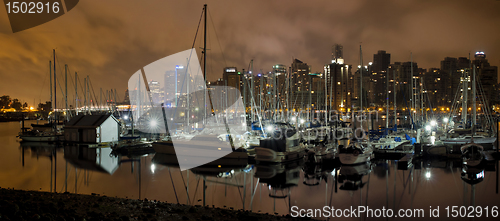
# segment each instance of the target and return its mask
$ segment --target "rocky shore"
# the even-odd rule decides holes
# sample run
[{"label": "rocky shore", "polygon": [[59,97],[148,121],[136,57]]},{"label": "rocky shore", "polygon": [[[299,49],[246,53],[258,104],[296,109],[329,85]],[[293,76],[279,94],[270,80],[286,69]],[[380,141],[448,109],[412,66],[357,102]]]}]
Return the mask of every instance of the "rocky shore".
[{"label": "rocky shore", "polygon": [[66,193],[55,193],[32,191],[26,191],[0,188],[0,220],[11,220],[15,221],[30,220],[52,220],[56,221],[63,220],[70,221],[115,220],[125,221],[132,220],[249,220],[296,220],[289,216],[280,216],[268,214],[261,214],[248,211],[208,207],[183,205],[147,200],[137,200],[100,196],[97,194],[85,195]]}]

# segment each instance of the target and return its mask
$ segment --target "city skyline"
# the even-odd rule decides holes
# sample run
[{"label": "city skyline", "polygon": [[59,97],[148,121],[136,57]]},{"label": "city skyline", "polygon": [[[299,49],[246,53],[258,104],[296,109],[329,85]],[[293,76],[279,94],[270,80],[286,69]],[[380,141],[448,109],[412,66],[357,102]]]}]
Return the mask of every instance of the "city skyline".
[{"label": "city skyline", "polygon": [[[500,2],[487,0],[479,2],[461,1],[444,1],[440,2],[426,1],[410,2],[390,1],[384,2],[362,1],[343,2],[337,1],[318,1],[313,4],[303,1],[244,2],[207,2],[209,15],[209,45],[207,69],[207,80],[213,81],[220,77],[224,67],[248,68],[250,60],[254,59],[254,72],[271,70],[274,64],[290,65],[295,58],[310,64],[312,72],[322,72],[324,65],[331,61],[333,44],[342,44],[344,61],[356,67],[359,62],[359,45],[362,45],[365,64],[372,60],[372,56],[381,49],[391,54],[391,63],[410,61],[410,53],[421,68],[439,68],[444,57],[468,57],[478,51],[484,51],[491,65],[500,66],[500,45],[496,40],[497,25],[500,18],[495,12],[500,8]],[[120,100],[124,98],[121,92],[125,91],[127,79],[140,68],[161,58],[186,49],[191,48],[204,2],[155,2],[139,3],[131,1],[107,1],[101,3],[81,2],[67,15],[31,29],[14,34],[5,32],[5,12],[0,12],[0,47],[4,49],[0,55],[0,75],[4,79],[0,84],[0,94],[6,94],[29,103],[49,100],[48,81],[48,62],[51,58],[52,49],[56,48],[59,76],[67,63],[73,76],[76,70],[82,77],[89,75],[95,90],[117,88]],[[200,55],[201,37],[203,28],[201,26],[195,46]],[[146,11],[152,16],[143,16]],[[23,76],[23,82],[19,81],[19,76]]]}]

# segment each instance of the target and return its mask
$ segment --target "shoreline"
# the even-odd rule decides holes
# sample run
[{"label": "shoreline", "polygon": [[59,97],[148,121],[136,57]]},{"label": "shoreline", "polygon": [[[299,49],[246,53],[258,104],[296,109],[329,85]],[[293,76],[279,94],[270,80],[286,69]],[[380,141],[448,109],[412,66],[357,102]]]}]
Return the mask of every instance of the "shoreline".
[{"label": "shoreline", "polygon": [[298,220],[289,215],[281,216],[251,212],[247,210],[236,210],[197,205],[193,206],[181,204],[175,204],[157,201],[129,199],[104,196],[96,194],[88,195],[67,193],[56,193],[33,191],[29,191],[0,188],[0,220],[76,220],[74,221],[104,220],[216,220]]}]

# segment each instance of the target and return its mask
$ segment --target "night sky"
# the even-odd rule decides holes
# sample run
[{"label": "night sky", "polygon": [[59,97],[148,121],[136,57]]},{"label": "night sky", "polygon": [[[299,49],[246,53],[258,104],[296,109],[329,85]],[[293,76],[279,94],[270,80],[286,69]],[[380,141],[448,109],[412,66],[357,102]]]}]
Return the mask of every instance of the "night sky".
[{"label": "night sky", "polygon": [[[208,80],[215,80],[222,76],[223,67],[230,66],[247,69],[251,60],[254,59],[254,72],[271,70],[272,65],[280,63],[289,66],[295,57],[311,65],[313,72],[320,72],[331,59],[331,46],[336,43],[344,45],[345,62],[357,66],[359,62],[359,44],[363,45],[363,60],[366,65],[378,50],[385,50],[391,54],[391,63],[398,61],[409,61],[411,51],[414,61],[422,68],[440,67],[440,62],[445,56],[464,57],[477,51],[484,51],[491,65],[500,65],[500,0],[448,0],[444,1],[428,0],[416,0],[282,1],[164,1],[108,0],[103,1],[82,1],[70,12],[52,21],[30,29],[13,34],[8,22],[6,10],[1,6],[0,11],[0,96],[5,94],[29,103],[49,100],[49,63],[54,47],[58,56],[58,76],[63,77],[64,63],[68,63],[72,79],[76,70],[80,76],[90,75],[95,93],[100,89],[117,89],[119,100],[123,99],[128,79],[136,71],[154,61],[192,47],[196,30],[204,4],[208,3]],[[199,55],[203,44],[202,26],[195,45]],[[70,100],[74,99],[74,87],[69,87]],[[62,97],[58,88],[58,97]]]}]

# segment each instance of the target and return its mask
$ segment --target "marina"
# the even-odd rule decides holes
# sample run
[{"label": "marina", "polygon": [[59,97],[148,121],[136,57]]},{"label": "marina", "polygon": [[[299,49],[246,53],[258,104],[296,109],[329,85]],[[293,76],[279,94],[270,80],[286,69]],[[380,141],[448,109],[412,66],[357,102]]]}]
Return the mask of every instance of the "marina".
[{"label": "marina", "polygon": [[[406,156],[396,160],[376,158],[361,164],[344,165],[334,157],[324,159],[318,163],[305,158],[289,162],[274,164],[261,164],[242,159],[238,160],[222,158],[212,163],[184,171],[180,170],[176,155],[148,153],[122,155],[114,153],[111,147],[99,146],[67,146],[47,142],[37,143],[19,142],[15,136],[19,128],[19,123],[11,122],[2,124],[1,142],[4,143],[1,163],[3,176],[10,179],[0,179],[1,187],[29,190],[53,192],[67,192],[83,194],[94,194],[133,199],[147,199],[191,205],[202,205],[249,210],[254,212],[284,215],[291,213],[291,207],[296,206],[300,208],[320,208],[324,206],[332,206],[339,208],[364,205],[376,208],[383,206],[394,209],[403,208],[424,208],[450,205],[465,206],[492,205],[498,203],[497,198],[490,196],[498,194],[498,159],[485,161],[474,169],[485,178],[470,183],[471,176],[461,158]],[[498,156],[496,151],[490,155]]]},{"label": "marina", "polygon": [[[499,215],[500,105],[499,45],[496,39],[499,3],[466,1],[412,2],[335,1],[237,2],[169,2],[104,1],[99,4],[74,0],[46,3],[5,2],[8,22],[0,21],[0,48],[5,48],[0,69],[0,124],[0,220],[294,220],[300,218],[319,220],[401,220],[409,218],[424,220],[497,220]],[[25,11],[31,3],[36,13]]]}]

